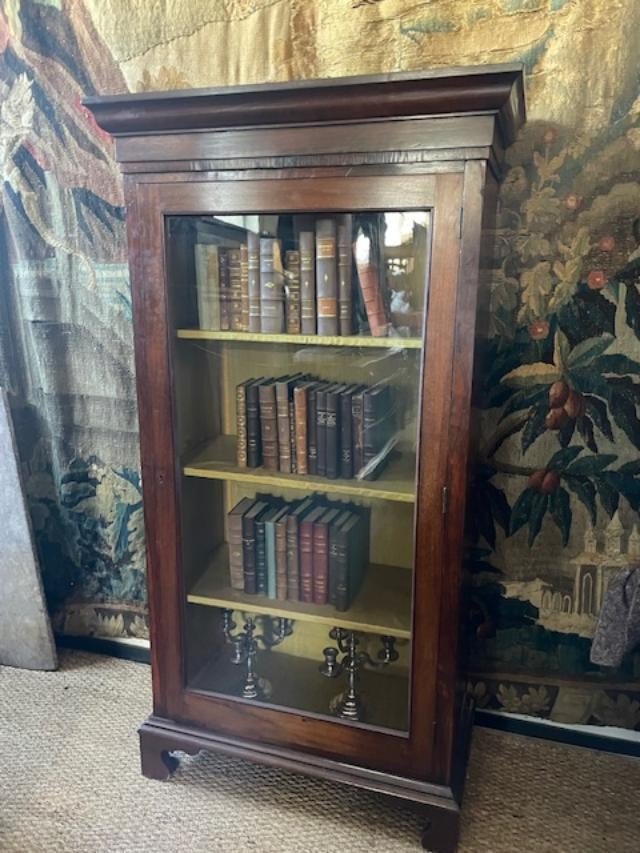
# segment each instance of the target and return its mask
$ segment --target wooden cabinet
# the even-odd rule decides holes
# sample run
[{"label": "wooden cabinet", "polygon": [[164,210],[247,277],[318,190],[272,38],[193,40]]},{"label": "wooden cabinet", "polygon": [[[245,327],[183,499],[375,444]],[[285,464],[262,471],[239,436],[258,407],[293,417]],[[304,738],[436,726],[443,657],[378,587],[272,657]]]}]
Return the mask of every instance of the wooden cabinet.
[{"label": "wooden cabinet", "polygon": [[113,134],[125,182],[135,336],[151,623],[154,713],[140,728],[143,773],[164,779],[175,764],[171,751],[215,750],[378,791],[419,804],[429,816],[424,845],[440,851],[454,848],[471,712],[461,673],[462,547],[473,347],[482,235],[491,221],[504,149],[524,118],[522,71],[515,65],[297,83],[88,99],[99,125]]}]

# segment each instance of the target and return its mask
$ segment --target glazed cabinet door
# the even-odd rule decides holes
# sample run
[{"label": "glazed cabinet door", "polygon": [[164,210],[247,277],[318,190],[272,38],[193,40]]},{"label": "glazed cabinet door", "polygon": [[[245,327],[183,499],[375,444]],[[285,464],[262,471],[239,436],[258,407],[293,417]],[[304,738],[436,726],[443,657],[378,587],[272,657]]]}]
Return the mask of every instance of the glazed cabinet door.
[{"label": "glazed cabinet door", "polygon": [[450,467],[464,411],[466,372],[456,365],[456,357],[466,358],[464,284],[460,277],[464,173],[336,174],[216,177],[130,185],[129,217],[149,569],[155,712],[229,735],[304,749],[313,754],[422,778],[438,775],[438,718],[454,687],[459,573],[450,527],[460,528],[461,516],[450,516]]}]

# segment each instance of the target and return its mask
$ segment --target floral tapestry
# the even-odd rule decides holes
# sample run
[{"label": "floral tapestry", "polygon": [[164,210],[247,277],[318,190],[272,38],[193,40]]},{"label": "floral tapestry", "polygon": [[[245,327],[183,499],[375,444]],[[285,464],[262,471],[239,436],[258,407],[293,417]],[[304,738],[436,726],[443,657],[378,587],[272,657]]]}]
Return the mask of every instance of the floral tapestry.
[{"label": "floral tapestry", "polygon": [[615,671],[590,664],[589,649],[607,583],[622,567],[640,558],[640,191],[640,94],[634,33],[640,30],[640,5],[632,0],[485,0],[424,0],[415,4],[396,0],[290,0],[180,0],[151,4],[138,0],[6,0],[0,6],[0,159],[2,167],[0,318],[0,380],[10,391],[30,505],[54,627],[58,633],[143,638],[147,636],[142,515],[132,352],[131,310],[121,185],[110,140],[80,103],[83,95],[343,75],[438,66],[520,61],[525,65],[529,122],[508,153],[499,206],[491,274],[482,293],[475,400],[480,425],[468,516],[468,568],[473,589],[470,689],[481,707],[550,717],[558,721],[640,726],[640,655],[629,654]]}]

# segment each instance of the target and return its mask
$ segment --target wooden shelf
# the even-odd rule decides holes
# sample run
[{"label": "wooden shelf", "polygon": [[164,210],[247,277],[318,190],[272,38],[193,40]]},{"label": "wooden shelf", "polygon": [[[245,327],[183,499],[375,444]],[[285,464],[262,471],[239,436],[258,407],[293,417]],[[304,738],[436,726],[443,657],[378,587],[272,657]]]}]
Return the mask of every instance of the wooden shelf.
[{"label": "wooden shelf", "polygon": [[307,492],[326,492],[364,498],[413,503],[415,499],[416,455],[410,451],[402,452],[390,460],[379,479],[368,481],[354,479],[348,480],[268,471],[262,468],[239,468],[236,464],[236,437],[231,435],[221,435],[184,462],[183,472],[186,476],[249,483],[264,487],[269,486],[301,490]]},{"label": "wooden shelf", "polygon": [[372,564],[368,568],[361,588],[351,608],[344,612],[337,611],[333,606],[311,604],[295,601],[282,601],[259,595],[249,595],[231,588],[229,584],[228,550],[226,544],[217,551],[205,572],[195,583],[187,595],[189,603],[257,613],[344,628],[368,633],[393,636],[399,639],[410,639],[411,593],[411,570],[400,567]]},{"label": "wooden shelf", "polygon": [[[267,679],[271,686],[271,696],[262,700],[242,700],[240,696],[244,675],[244,669],[229,663],[230,647],[226,647],[217,661],[210,661],[188,684],[188,690],[234,696],[240,701],[272,707],[289,708],[315,715],[330,716],[330,703],[334,696],[345,689],[345,676],[329,679],[320,674],[321,655],[316,661],[284,653],[258,650],[255,666],[258,677]],[[408,729],[408,711],[409,685],[408,678],[394,667],[377,671],[361,668],[359,688],[364,699],[366,712],[364,721],[354,725],[369,725],[402,731]],[[354,723],[341,720],[350,725]]]},{"label": "wooden shelf", "polygon": [[345,336],[294,335],[205,330],[199,329],[177,329],[177,335],[178,339],[241,342],[253,342],[267,344],[314,345],[321,346],[335,346],[359,348],[382,348],[421,349],[423,343],[421,338]]}]

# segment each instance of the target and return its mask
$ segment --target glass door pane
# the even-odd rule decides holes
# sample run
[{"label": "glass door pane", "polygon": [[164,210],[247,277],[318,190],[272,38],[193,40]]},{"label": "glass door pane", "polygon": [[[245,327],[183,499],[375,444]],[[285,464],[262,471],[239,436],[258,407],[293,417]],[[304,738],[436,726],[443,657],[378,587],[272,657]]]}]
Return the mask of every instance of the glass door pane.
[{"label": "glass door pane", "polygon": [[401,732],[408,731],[416,461],[424,321],[427,303],[431,218],[426,211],[168,216],[165,223],[174,385],[175,434],[182,476],[180,493],[187,688]]}]

